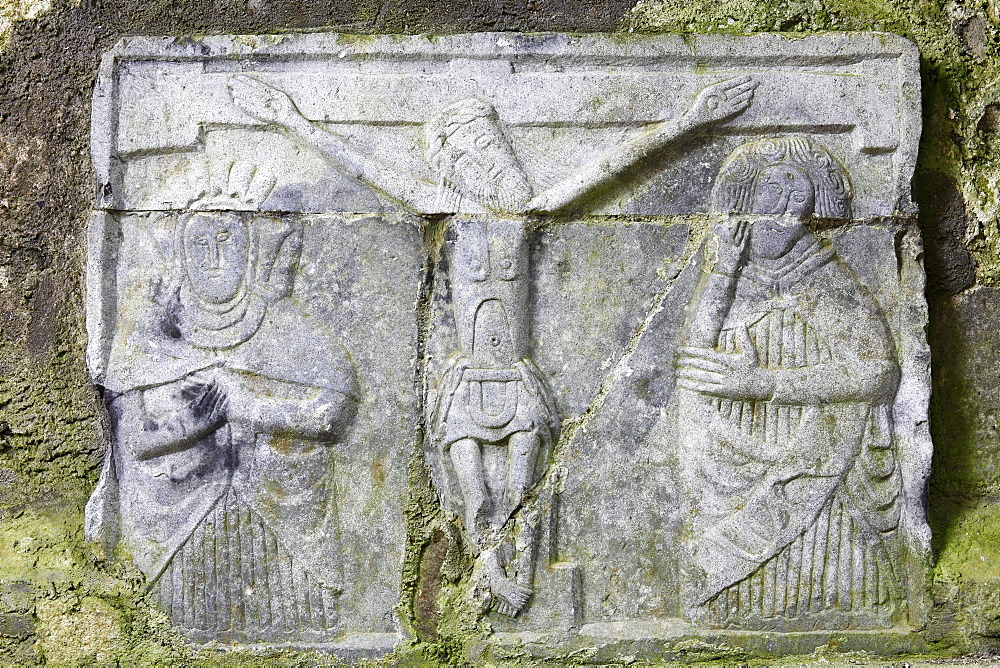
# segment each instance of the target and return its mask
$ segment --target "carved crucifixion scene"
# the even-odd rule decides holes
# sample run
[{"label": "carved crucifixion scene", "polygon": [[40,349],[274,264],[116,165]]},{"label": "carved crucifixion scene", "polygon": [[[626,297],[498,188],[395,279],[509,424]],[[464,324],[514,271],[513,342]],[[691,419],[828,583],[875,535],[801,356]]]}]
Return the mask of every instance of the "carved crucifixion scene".
[{"label": "carved crucifixion scene", "polygon": [[931,454],[926,424],[928,381],[919,239],[910,189],[920,121],[917,53],[907,41],[888,35],[729,38],[477,35],[365,38],[319,33],[275,38],[127,39],[105,58],[95,97],[96,206],[91,221],[88,278],[88,361],[107,408],[110,442],[100,483],[88,506],[87,535],[111,558],[132,560],[171,623],[195,644],[316,646],[352,660],[386,654],[428,631],[415,610],[483,628],[489,648],[542,658],[552,647],[533,644],[540,633],[570,651],[581,642],[614,649],[625,638],[661,647],[729,633],[847,633],[905,629],[922,622],[928,537],[922,496]]}]

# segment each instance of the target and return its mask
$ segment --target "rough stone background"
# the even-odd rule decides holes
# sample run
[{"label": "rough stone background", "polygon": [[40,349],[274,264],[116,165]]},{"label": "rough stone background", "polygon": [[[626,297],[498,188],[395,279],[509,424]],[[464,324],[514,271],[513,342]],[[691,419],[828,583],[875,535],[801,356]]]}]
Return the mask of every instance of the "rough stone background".
[{"label": "rough stone background", "polygon": [[[82,540],[83,505],[97,478],[106,431],[100,403],[86,373],[82,284],[85,258],[85,228],[93,187],[88,151],[91,92],[100,54],[128,34],[277,33],[320,28],[357,33],[502,30],[622,31],[710,32],[886,30],[914,39],[921,49],[925,130],[915,183],[925,243],[934,385],[931,421],[936,450],[928,500],[937,563],[933,575],[934,610],[925,637],[939,656],[1000,652],[1000,366],[996,361],[1000,340],[1000,4],[997,0],[649,0],[523,0],[149,0],[0,0],[0,664],[103,665],[172,662],[219,664],[220,656],[194,654],[140,593],[141,577],[124,566],[106,566]],[[420,464],[414,459],[404,597],[398,614],[415,638],[402,660],[456,662],[475,655],[477,627],[439,607],[466,566],[454,537],[442,523]],[[322,657],[275,653],[270,656],[227,656],[226,663],[296,664],[324,662]]]}]

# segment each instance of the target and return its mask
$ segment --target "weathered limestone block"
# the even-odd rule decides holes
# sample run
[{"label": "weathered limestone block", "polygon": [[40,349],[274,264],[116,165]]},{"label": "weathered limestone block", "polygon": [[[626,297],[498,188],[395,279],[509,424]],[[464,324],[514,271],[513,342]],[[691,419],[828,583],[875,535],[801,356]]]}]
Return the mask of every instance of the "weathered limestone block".
[{"label": "weathered limestone block", "polygon": [[681,38],[487,34],[427,38],[314,34],[281,37],[131,38],[106,57],[95,95],[94,152],[99,193],[92,221],[88,293],[91,370],[109,405],[112,441],[101,483],[88,509],[88,534],[129,554],[176,625],[196,642],[314,644],[355,657],[389,650],[404,638],[398,622],[408,460],[421,457],[471,565],[462,604],[496,631],[486,648],[497,657],[580,653],[598,662],[627,656],[666,657],[696,645],[787,653],[827,644],[885,651],[915,647],[911,632],[923,621],[929,538],[922,497],[932,452],[926,424],[929,385],[920,243],[910,189],[920,128],[918,54],[906,40],[887,34]]}]

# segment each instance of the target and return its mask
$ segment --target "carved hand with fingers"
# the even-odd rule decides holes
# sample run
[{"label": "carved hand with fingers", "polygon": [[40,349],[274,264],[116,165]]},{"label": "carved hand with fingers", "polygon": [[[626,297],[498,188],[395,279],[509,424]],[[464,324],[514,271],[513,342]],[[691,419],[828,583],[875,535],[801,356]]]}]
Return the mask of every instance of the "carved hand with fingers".
[{"label": "carved hand with fingers", "polygon": [[713,235],[709,243],[709,257],[715,260],[710,264],[712,272],[734,277],[745,259],[749,239],[751,226],[748,220],[736,220],[734,225],[729,226],[720,224],[715,225],[713,229]]},{"label": "carved hand with fingers", "polygon": [[701,91],[688,111],[684,114],[684,120],[692,127],[698,127],[723,121],[743,111],[748,108],[752,100],[754,91],[760,83],[749,76],[745,75],[709,86]]},{"label": "carved hand with fingers", "polygon": [[775,385],[774,374],[760,366],[757,353],[751,340],[748,329],[744,326],[738,331],[739,351],[734,353],[723,352],[710,348],[684,346],[680,348],[677,364],[677,386],[683,388],[716,397],[734,400],[769,400],[773,397]]},{"label": "carved hand with fingers", "polygon": [[199,433],[206,434],[219,427],[226,418],[228,399],[215,380],[196,373],[184,380],[181,396],[189,401],[186,410],[186,415],[194,430]]},{"label": "carved hand with fingers", "polygon": [[285,126],[289,126],[302,117],[295,104],[287,94],[251,77],[243,75],[237,75],[232,78],[228,85],[231,97],[236,106],[251,116],[267,123]]}]

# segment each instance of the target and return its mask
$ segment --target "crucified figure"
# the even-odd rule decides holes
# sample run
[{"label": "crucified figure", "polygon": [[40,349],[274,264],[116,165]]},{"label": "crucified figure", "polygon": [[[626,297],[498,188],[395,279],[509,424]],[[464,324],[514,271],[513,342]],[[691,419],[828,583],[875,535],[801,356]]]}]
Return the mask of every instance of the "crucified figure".
[{"label": "crucified figure", "polygon": [[493,105],[471,97],[448,106],[426,123],[428,158],[438,180],[434,182],[400,170],[387,156],[369,154],[344,137],[304,117],[289,95],[244,74],[233,77],[228,85],[235,105],[254,118],[287,131],[318,150],[342,172],[419,213],[551,213],[583,202],[614,183],[625,171],[680,140],[692,137],[707,128],[740,114],[750,105],[757,82],[747,75],[709,85],[697,95],[692,105],[681,117],[643,127],[618,146],[600,156],[544,192],[535,194]]},{"label": "crucified figure", "polygon": [[681,118],[649,125],[544,192],[535,193],[493,105],[477,99],[463,99],[444,108],[425,123],[428,158],[436,182],[405,173],[382,156],[370,155],[344,137],[304,118],[288,95],[247,76],[235,76],[229,84],[235,104],[253,117],[286,130],[320,150],[341,171],[419,213],[491,214],[490,220],[455,217],[449,237],[451,286],[459,347],[439,381],[432,436],[442,467],[458,489],[457,495],[441,490],[449,504],[462,518],[465,541],[477,559],[472,591],[486,608],[514,618],[525,608],[533,594],[534,563],[539,534],[539,513],[529,508],[531,495],[548,466],[549,454],[559,434],[560,419],[545,378],[531,359],[528,315],[529,257],[525,221],[516,214],[555,212],[587,202],[615,183],[627,170],[675,142],[741,113],[750,105],[757,83],[747,75],[717,83],[702,90]]}]

